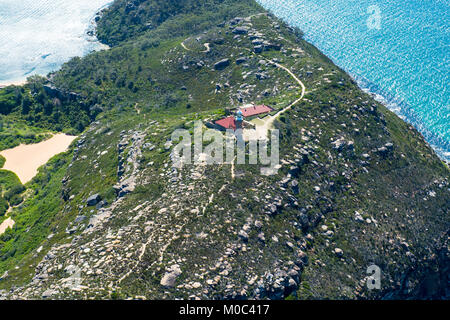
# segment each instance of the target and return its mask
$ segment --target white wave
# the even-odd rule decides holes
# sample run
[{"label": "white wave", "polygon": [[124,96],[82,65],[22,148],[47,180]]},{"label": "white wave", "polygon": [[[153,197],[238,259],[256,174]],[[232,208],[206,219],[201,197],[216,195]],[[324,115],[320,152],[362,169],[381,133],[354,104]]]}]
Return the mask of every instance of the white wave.
[{"label": "white wave", "polygon": [[90,39],[86,32],[94,15],[112,0],[0,0],[0,84],[21,81],[33,74],[46,74],[57,69],[72,57],[77,56],[82,56],[89,52],[102,47],[99,43]]}]

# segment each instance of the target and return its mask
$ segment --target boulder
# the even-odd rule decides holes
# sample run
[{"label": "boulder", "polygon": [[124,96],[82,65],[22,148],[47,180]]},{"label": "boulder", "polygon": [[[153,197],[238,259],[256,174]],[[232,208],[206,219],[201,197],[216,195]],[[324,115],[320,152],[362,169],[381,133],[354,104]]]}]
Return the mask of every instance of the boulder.
[{"label": "boulder", "polygon": [[97,194],[90,196],[86,201],[87,205],[90,206],[96,206],[101,200],[101,196],[98,194]]},{"label": "boulder", "polygon": [[134,183],[133,179],[130,178],[126,180],[113,186],[114,189],[116,193],[117,197],[121,198],[130,193],[134,191],[135,187],[135,183]]},{"label": "boulder", "polygon": [[174,265],[170,267],[162,278],[160,282],[161,285],[167,287],[174,287],[175,285],[176,280],[181,274],[182,273],[180,268],[179,265]]},{"label": "boulder", "polygon": [[230,60],[228,59],[224,59],[219,61],[214,64],[214,69],[217,70],[222,70],[229,66],[230,64]]},{"label": "boulder", "polygon": [[58,292],[54,290],[50,289],[47,290],[42,293],[42,298],[45,299],[49,298],[57,294]]},{"label": "boulder", "polygon": [[269,213],[273,215],[277,213],[278,211],[278,209],[276,205],[274,204],[270,204],[268,208],[269,208]]},{"label": "boulder", "polygon": [[291,187],[294,193],[299,193],[299,182],[297,180],[293,180],[291,183]]},{"label": "boulder", "polygon": [[258,46],[254,46],[254,52],[257,53],[262,53],[264,48],[263,47],[262,45],[256,45]]},{"label": "boulder", "polygon": [[96,209],[98,210],[107,206],[108,204],[109,203],[105,200],[100,201],[98,204],[97,202]]},{"label": "boulder", "polygon": [[344,147],[345,145],[346,147],[346,141],[342,138],[332,142],[333,149],[337,150],[338,151],[342,151]]},{"label": "boulder", "polygon": [[389,150],[385,147],[384,146],[380,148],[379,148],[376,150],[379,155],[383,157],[385,157],[389,154]]},{"label": "boulder", "polygon": [[244,241],[248,241],[249,236],[248,236],[247,232],[244,231],[244,230],[240,230],[242,231],[239,231],[238,236]]},{"label": "boulder", "polygon": [[235,34],[248,34],[249,28],[244,26],[240,27],[237,27],[232,30],[232,33]]},{"label": "boulder", "polygon": [[243,57],[239,57],[241,58],[236,59],[236,64],[239,65],[244,63],[247,62],[247,58]]},{"label": "boulder", "polygon": [[393,151],[394,147],[393,143],[386,143],[384,147],[389,151]]},{"label": "boulder", "polygon": [[336,248],[335,247],[334,252],[339,258],[343,257],[343,253],[344,254],[342,249],[338,248]]},{"label": "boulder", "polygon": [[263,232],[260,232],[257,237],[258,237],[258,240],[262,242],[265,242],[266,238],[265,240],[265,236]]}]

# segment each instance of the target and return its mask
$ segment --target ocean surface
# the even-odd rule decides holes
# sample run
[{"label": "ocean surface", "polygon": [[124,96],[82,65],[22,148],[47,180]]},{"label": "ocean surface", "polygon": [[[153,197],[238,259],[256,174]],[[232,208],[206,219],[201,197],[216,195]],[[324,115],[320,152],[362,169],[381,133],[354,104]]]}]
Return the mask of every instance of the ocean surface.
[{"label": "ocean surface", "polygon": [[338,65],[355,78],[361,87],[377,95],[377,99],[381,101],[401,117],[415,126],[443,159],[450,162],[450,0],[305,0],[257,0],[259,3],[292,26],[298,27],[304,31],[306,39],[315,45]]},{"label": "ocean surface", "polygon": [[23,82],[27,77],[35,74],[46,75],[50,72],[56,70],[65,62],[75,56],[82,56],[92,51],[103,47],[94,37],[90,37],[86,33],[94,28],[93,19],[96,13],[103,7],[111,2],[111,0],[0,0],[0,85]]}]

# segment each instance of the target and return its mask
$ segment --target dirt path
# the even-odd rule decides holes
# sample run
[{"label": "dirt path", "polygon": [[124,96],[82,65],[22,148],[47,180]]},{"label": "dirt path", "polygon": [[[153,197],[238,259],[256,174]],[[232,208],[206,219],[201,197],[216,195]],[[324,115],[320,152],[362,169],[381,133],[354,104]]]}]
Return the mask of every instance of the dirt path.
[{"label": "dirt path", "polygon": [[[288,68],[274,61],[259,55],[247,48],[242,48],[253,55],[263,59],[269,63],[285,71],[300,85],[301,89],[301,94],[300,98],[296,100],[285,108],[281,110],[273,116],[268,116],[262,119],[256,119],[257,121],[253,122],[255,129],[244,129],[244,134],[243,132],[244,140],[247,141],[250,139],[263,139],[267,138],[267,134],[272,127],[275,120],[279,118],[282,114],[289,110],[303,99],[306,92],[306,88],[303,82]],[[259,13],[246,18],[250,20],[254,17],[266,14],[264,13]],[[209,43],[205,43],[206,51],[202,52],[209,52],[210,48]],[[187,48],[183,41],[181,45],[184,49],[188,51],[192,51],[191,49]]]},{"label": "dirt path", "polygon": [[231,163],[231,176],[232,180],[235,180],[235,163],[237,156],[235,156]]},{"label": "dirt path", "polygon": [[191,49],[187,48],[184,43],[184,42],[185,41],[181,42],[181,46],[187,51],[191,51]]},{"label": "dirt path", "polygon": [[285,108],[279,111],[279,112],[272,116],[269,115],[262,119],[258,119],[254,122],[255,126],[255,130],[251,129],[244,130],[244,138],[247,142],[250,139],[266,139],[269,131],[273,126],[274,121],[280,117],[284,113],[289,110],[295,105],[299,103],[304,97],[306,93],[306,88],[302,81],[294,74],[291,70],[284,66],[271,60],[267,59],[263,57],[266,61],[272,64],[285,71],[300,85],[301,89],[301,94],[300,98],[296,100],[289,105]]},{"label": "dirt path", "polygon": [[[303,82],[288,68],[283,65],[259,55],[258,55],[249,49],[243,48],[253,55],[263,59],[269,63],[287,72],[299,85],[301,89],[301,96],[285,108],[281,110],[272,116],[269,115],[262,119],[257,119],[252,123],[255,125],[255,129],[244,129],[243,135],[245,141],[252,139],[266,139],[269,131],[273,126],[274,121],[280,117],[284,113],[289,110],[295,105],[299,103],[304,97],[306,93],[306,88]],[[192,51],[191,49],[187,48],[182,41],[181,45],[184,49],[188,51]],[[207,50],[203,52],[209,52],[210,48],[208,43],[204,44]],[[247,19],[251,19],[252,17],[261,15],[262,13],[248,17]]]},{"label": "dirt path", "polygon": [[23,144],[14,148],[2,151],[0,153],[6,160],[3,169],[16,173],[22,183],[24,184],[30,181],[38,172],[38,168],[45,164],[54,156],[67,150],[68,146],[78,137],[74,136],[70,136],[63,134],[57,134],[45,141],[36,144],[26,145]]},{"label": "dirt path", "polygon": [[207,50],[201,52],[205,53],[209,53],[211,51],[210,47],[210,43],[205,43],[204,45],[206,49]]},{"label": "dirt path", "polygon": [[[205,50],[200,52],[204,53],[209,53],[211,50],[210,43],[205,43],[203,44],[205,48]],[[192,49],[189,49],[184,43],[184,41],[188,40],[190,38],[186,39],[182,42],[181,41],[181,46],[187,51],[192,51]]]}]

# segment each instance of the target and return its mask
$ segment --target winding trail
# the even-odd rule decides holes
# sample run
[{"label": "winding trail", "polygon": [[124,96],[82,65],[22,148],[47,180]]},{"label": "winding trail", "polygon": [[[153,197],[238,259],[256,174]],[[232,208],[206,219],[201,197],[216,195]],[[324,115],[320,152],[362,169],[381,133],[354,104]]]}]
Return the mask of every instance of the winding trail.
[{"label": "winding trail", "polygon": [[[202,53],[209,53],[211,51],[210,44],[211,43],[205,43],[203,44],[206,49],[203,51],[199,51]],[[187,51],[193,51],[193,50],[188,48],[184,43],[187,39],[185,39],[182,43],[181,41],[181,46]]]},{"label": "winding trail", "polygon": [[[276,66],[281,69],[285,71],[300,85],[301,89],[301,96],[296,100],[286,107],[278,112],[274,116],[269,115],[262,119],[257,119],[258,121],[254,123],[255,125],[255,129],[244,129],[244,138],[247,142],[250,139],[266,139],[269,131],[273,126],[274,121],[280,117],[284,113],[289,110],[295,105],[299,103],[304,97],[306,93],[306,87],[302,81],[289,69],[283,65],[266,58],[261,57],[269,63]],[[251,52],[255,55],[257,54]]]},{"label": "winding trail", "polygon": [[210,47],[210,43],[205,43],[204,45],[206,49],[207,50],[201,51],[204,53],[209,53],[211,51]]},{"label": "winding trail", "polygon": [[[181,46],[187,51],[192,51],[192,50],[186,47],[184,43],[184,42],[185,41],[181,42]],[[186,38],[185,42],[187,40]]]},{"label": "winding trail", "polygon": [[[286,107],[279,111],[273,116],[269,115],[261,119],[259,118],[256,119],[251,123],[255,125],[255,129],[243,129],[243,136],[245,141],[254,140],[256,139],[261,140],[267,139],[269,130],[273,128],[273,124],[279,117],[301,101],[302,101],[306,93],[306,87],[302,81],[288,68],[281,64],[257,54],[251,50],[247,48],[235,48],[238,49],[242,49],[246,50],[251,54],[256,57],[261,58],[273,65],[285,71],[297,82],[301,89],[301,93],[300,97]],[[234,161],[233,161],[231,169],[232,181],[235,177],[234,170]],[[210,52],[210,47],[208,42],[204,44],[207,50],[202,52]],[[183,41],[181,45],[184,49],[188,51],[192,51],[191,49],[187,48]],[[257,14],[246,18],[251,19],[252,17],[261,15],[262,14]]]},{"label": "winding trail", "polygon": [[[306,87],[302,81],[287,67],[272,60],[268,59],[263,56],[258,55],[249,49],[247,48],[243,48],[253,55],[263,59],[269,63],[285,71],[298,83],[301,88],[301,96],[296,100],[289,105],[272,116],[269,115],[262,119],[257,119],[258,121],[254,122],[255,129],[244,129],[244,140],[248,141],[250,139],[266,139],[269,131],[273,126],[274,121],[280,117],[284,113],[289,110],[295,105],[299,103],[304,97],[306,93]],[[210,50],[209,43],[205,43],[204,46],[208,49],[201,52],[209,52]],[[191,49],[187,48],[183,41],[181,45],[184,49],[188,51],[192,51]]]}]

